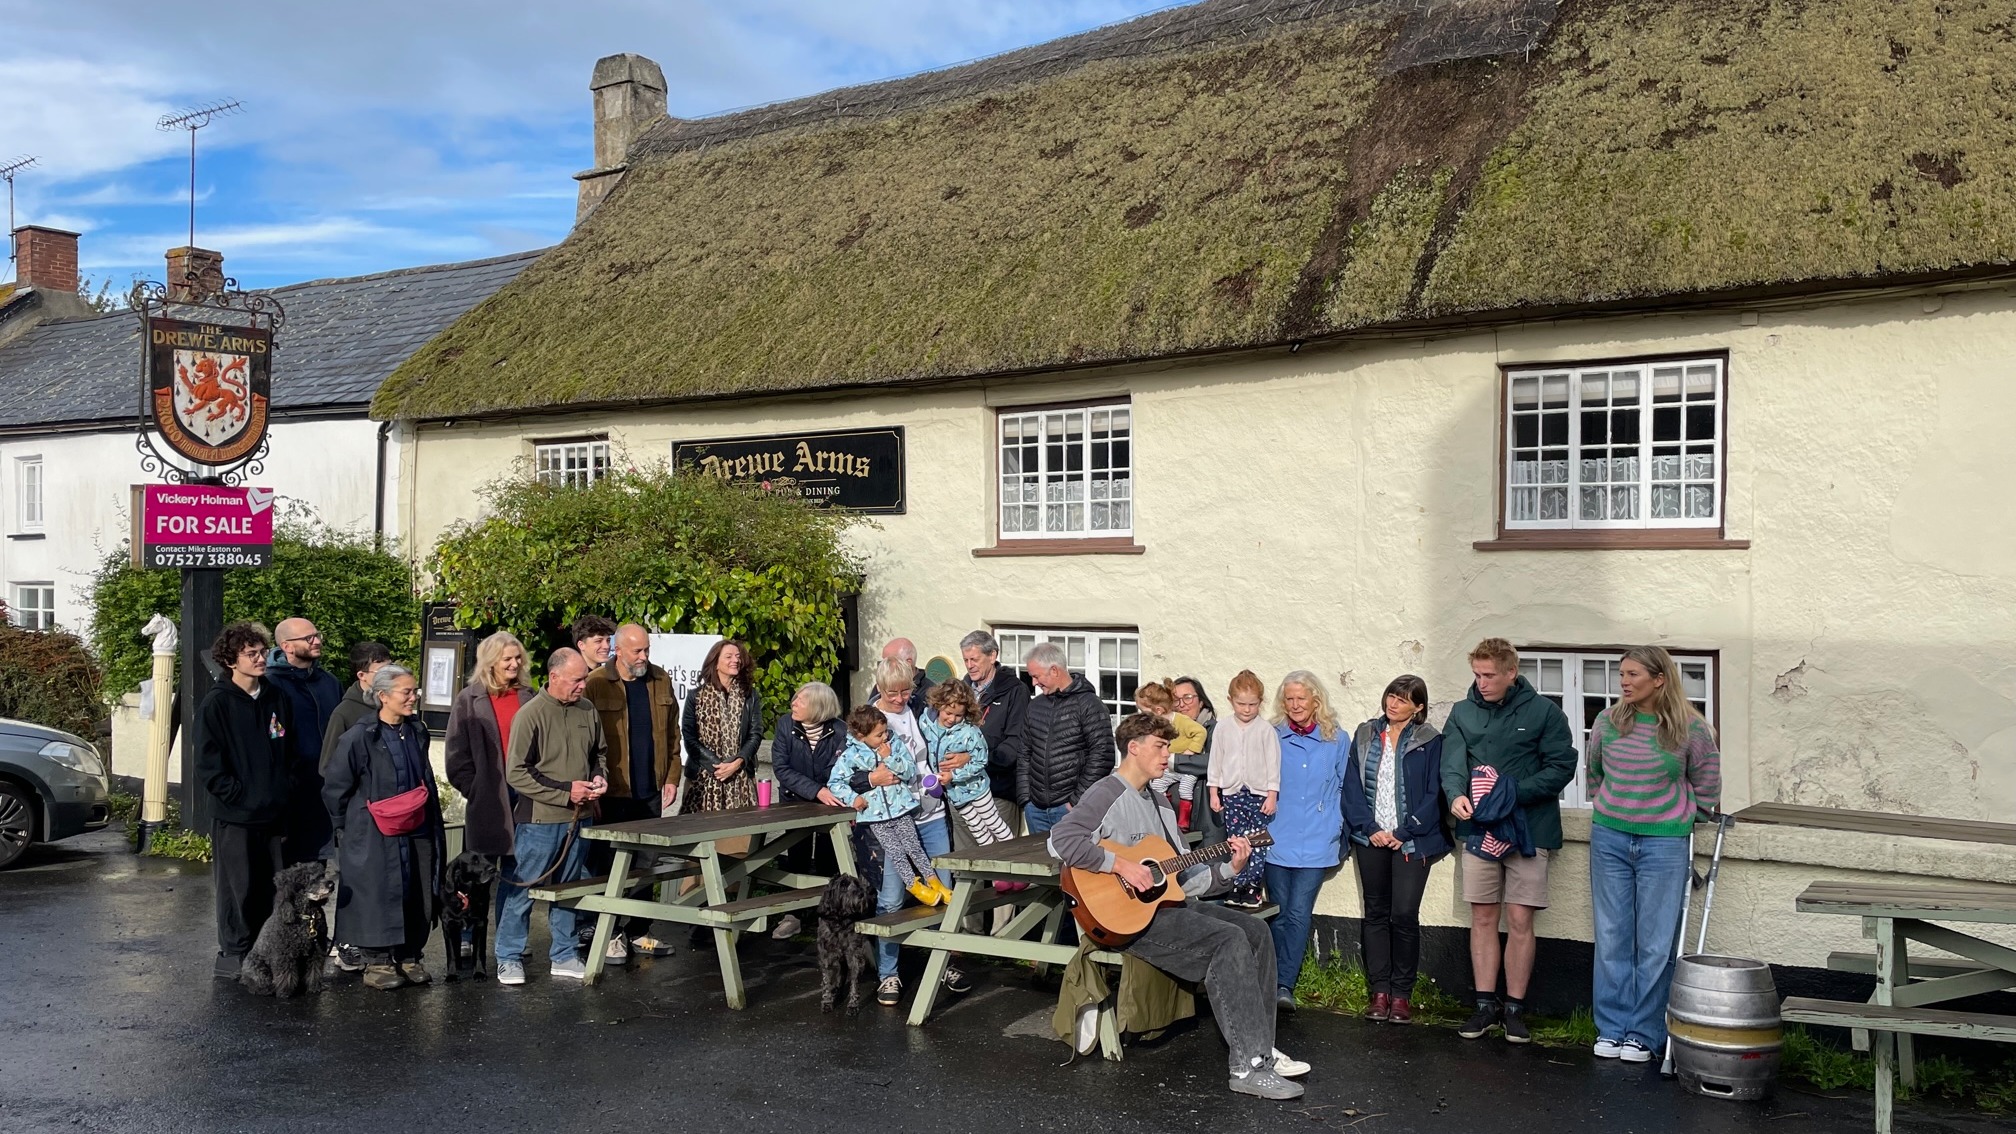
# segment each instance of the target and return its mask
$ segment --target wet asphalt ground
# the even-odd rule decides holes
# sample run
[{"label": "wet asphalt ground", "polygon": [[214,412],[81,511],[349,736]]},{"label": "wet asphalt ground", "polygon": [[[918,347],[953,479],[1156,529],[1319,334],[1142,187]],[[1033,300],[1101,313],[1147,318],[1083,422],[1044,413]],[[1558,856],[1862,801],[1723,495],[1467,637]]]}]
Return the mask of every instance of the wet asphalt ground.
[{"label": "wet asphalt ground", "polygon": [[[1028,969],[978,967],[974,988],[918,1030],[871,1000],[857,1017],[820,1014],[811,941],[742,943],[752,1007],[740,1013],[725,1008],[712,952],[685,952],[616,969],[595,989],[546,977],[544,918],[535,916],[528,985],[512,990],[487,982],[440,983],[439,941],[429,947],[436,985],[380,994],[347,979],[320,996],[279,1003],[209,977],[214,942],[208,869],[130,855],[114,833],[39,848],[0,876],[0,1131],[447,1131],[674,1130],[761,1132],[1158,1131],[1560,1134],[1688,1131],[1703,1134],[1835,1134],[1873,1129],[1868,1095],[1829,1097],[1787,1090],[1765,1105],[1690,1098],[1646,1068],[1599,1062],[1583,1052],[1460,1039],[1444,1028],[1395,1028],[1306,1009],[1283,1023],[1280,1046],[1315,1065],[1304,1100],[1273,1104],[1226,1092],[1223,1044],[1207,1019],[1153,1045],[1132,1046],[1123,1064],[1086,1060],[1062,1068],[1067,1049],[1045,1034],[1055,994],[1035,987]],[[1906,1134],[2008,1134],[2011,1123],[1906,1108],[1897,1129]]]}]

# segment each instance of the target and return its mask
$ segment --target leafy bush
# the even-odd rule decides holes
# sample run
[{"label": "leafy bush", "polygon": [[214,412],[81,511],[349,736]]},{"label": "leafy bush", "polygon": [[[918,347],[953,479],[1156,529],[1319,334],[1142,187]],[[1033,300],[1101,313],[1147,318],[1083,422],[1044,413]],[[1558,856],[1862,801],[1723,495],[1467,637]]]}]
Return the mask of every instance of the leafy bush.
[{"label": "leafy bush", "polygon": [[520,474],[486,487],[487,516],[459,524],[443,535],[428,564],[441,600],[457,602],[463,627],[510,630],[539,655],[543,644],[564,641],[566,625],[585,612],[668,632],[720,634],[746,641],[754,654],[755,677],[765,704],[777,709],[805,680],[829,680],[838,667],[843,631],[841,599],[860,585],[861,566],[841,541],[853,517],[697,474],[672,471],[663,464],[615,472],[587,487],[554,487]]},{"label": "leafy bush", "polygon": [[[273,566],[266,569],[234,569],[224,575],[224,620],[253,620],[271,628],[284,617],[301,616],[311,619],[324,637],[324,664],[343,680],[342,661],[351,645],[364,639],[384,642],[398,658],[414,659],[418,648],[419,610],[411,569],[404,559],[369,536],[342,532],[292,518],[276,529]],[[124,544],[106,557],[94,578],[91,645],[105,669],[106,693],[116,697],[134,690],[151,675],[151,643],[140,630],[155,612],[179,620],[181,572],[171,569],[144,570],[132,567]]]},{"label": "leafy bush", "polygon": [[104,675],[82,640],[62,630],[34,631],[18,628],[8,618],[4,604],[0,604],[0,716],[58,728],[92,741],[107,713],[103,695]]}]

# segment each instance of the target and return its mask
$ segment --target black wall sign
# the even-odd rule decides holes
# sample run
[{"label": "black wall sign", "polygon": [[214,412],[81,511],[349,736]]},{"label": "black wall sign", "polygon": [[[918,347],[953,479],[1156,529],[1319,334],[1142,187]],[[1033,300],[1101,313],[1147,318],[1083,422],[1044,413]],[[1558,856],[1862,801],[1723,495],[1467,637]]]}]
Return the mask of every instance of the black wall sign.
[{"label": "black wall sign", "polygon": [[799,497],[817,505],[842,507],[868,514],[901,514],[906,511],[903,426],[885,428],[673,443],[673,465],[737,482],[755,484],[767,491]]},{"label": "black wall sign", "polygon": [[196,463],[213,466],[232,465],[251,456],[265,438],[268,422],[273,330],[269,327],[227,325],[150,316],[148,320],[148,405],[154,427],[171,450]]}]

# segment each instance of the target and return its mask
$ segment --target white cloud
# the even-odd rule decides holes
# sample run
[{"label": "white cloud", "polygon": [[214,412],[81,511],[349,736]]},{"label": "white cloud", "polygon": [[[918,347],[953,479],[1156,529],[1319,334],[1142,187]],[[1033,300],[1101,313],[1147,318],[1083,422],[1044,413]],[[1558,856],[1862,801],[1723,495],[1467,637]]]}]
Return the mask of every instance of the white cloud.
[{"label": "white cloud", "polygon": [[135,66],[95,66],[75,57],[48,56],[0,58],[0,90],[49,92],[21,106],[17,101],[7,116],[9,146],[40,158],[36,176],[64,180],[112,172],[178,151],[187,139],[156,130],[155,121],[173,108],[173,84],[166,75]]}]

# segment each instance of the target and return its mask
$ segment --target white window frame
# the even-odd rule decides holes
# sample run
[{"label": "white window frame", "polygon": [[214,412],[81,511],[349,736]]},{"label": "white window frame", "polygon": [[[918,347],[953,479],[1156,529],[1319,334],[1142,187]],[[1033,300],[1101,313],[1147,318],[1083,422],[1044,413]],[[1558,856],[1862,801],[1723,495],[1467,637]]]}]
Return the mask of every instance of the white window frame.
[{"label": "white window frame", "polygon": [[13,624],[23,629],[43,631],[55,629],[55,588],[52,580],[51,581],[17,582],[10,585],[8,610]]},{"label": "white window frame", "polygon": [[1129,400],[1073,406],[1000,409],[997,415],[996,458],[996,524],[1000,541],[1132,538],[1134,501],[1134,410]]},{"label": "white window frame", "polygon": [[[1587,794],[1585,752],[1588,733],[1588,709],[1594,704],[1605,710],[1616,702],[1616,673],[1624,651],[1617,649],[1519,649],[1520,671],[1541,695],[1561,706],[1568,719],[1576,753],[1575,779],[1561,794],[1561,806],[1586,809],[1592,805]],[[1713,728],[1717,720],[1717,654],[1669,651],[1684,675],[1698,668],[1699,695],[1689,697]],[[1596,666],[1602,666],[1602,688],[1590,689]],[[1559,664],[1558,672],[1550,668],[1550,663]],[[1558,682],[1550,675],[1559,672]]]},{"label": "white window frame", "polygon": [[41,455],[28,455],[15,458],[16,488],[15,494],[17,529],[23,532],[39,532],[44,530],[46,511],[44,465]]},{"label": "white window frame", "polygon": [[[1504,371],[1503,524],[1505,531],[1721,529],[1724,523],[1724,488],[1727,446],[1726,359],[1713,356],[1557,366],[1524,366]],[[1584,440],[1585,416],[1605,413],[1621,379],[1631,381],[1639,417],[1636,442],[1613,445]],[[1655,441],[1657,418],[1664,412],[1678,413],[1681,440]],[[1564,515],[1543,518],[1547,489],[1566,488]],[[1602,517],[1584,519],[1585,497],[1605,490]],[[1565,415],[1566,437],[1548,441],[1546,417]],[[1656,498],[1674,493],[1676,514],[1654,517]],[[1607,517],[1618,501],[1635,502],[1636,518],[1614,519]],[[1679,402],[1650,401],[1668,381],[1679,394]],[[1710,440],[1691,436],[1704,414],[1714,433]],[[1547,452],[1566,452],[1565,467],[1550,468]],[[1521,445],[1520,425],[1534,422],[1530,445]],[[1705,499],[1709,514],[1686,515],[1688,509]]]},{"label": "white window frame", "polygon": [[[1085,675],[1115,719],[1133,712],[1133,697],[1141,682],[1141,641],[1138,629],[1086,629],[1044,628],[1018,624],[992,627],[992,632],[1000,646],[1001,662],[1019,674],[1024,672],[1023,661],[1029,649],[1040,642],[1055,643],[1066,651],[1068,670]],[[1130,668],[1126,663],[1130,655],[1134,662]]]},{"label": "white window frame", "polygon": [[534,442],[534,477],[541,482],[556,487],[585,487],[609,474],[612,464],[611,446],[607,438],[571,438]]}]

